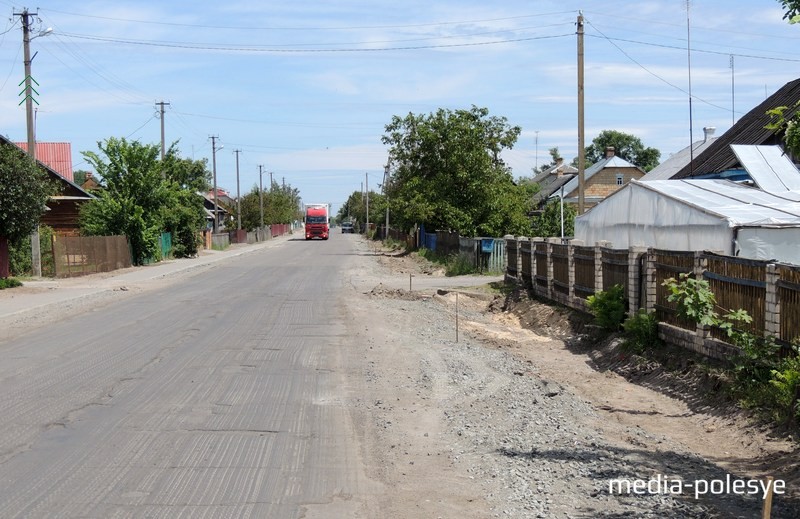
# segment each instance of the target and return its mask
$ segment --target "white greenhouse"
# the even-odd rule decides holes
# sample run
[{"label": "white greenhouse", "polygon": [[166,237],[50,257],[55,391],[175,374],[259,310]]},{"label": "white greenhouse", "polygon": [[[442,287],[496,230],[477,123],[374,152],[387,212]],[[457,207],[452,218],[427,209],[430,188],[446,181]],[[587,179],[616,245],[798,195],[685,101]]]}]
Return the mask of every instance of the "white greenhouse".
[{"label": "white greenhouse", "polygon": [[658,180],[646,182],[633,181],[575,220],[575,238],[589,245],[602,241],[609,241],[615,249],[641,246],[684,251],[712,250],[730,255],[800,264],[800,193],[792,190],[776,194],[724,180]]}]

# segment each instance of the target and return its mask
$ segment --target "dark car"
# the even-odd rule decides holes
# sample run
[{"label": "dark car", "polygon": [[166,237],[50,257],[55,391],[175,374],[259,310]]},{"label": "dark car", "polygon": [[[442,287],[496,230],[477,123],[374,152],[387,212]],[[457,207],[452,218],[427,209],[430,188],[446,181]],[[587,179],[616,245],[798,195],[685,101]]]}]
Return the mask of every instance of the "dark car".
[{"label": "dark car", "polygon": [[353,224],[350,222],[345,222],[341,224],[342,231],[340,232],[345,233],[353,233],[355,232]]}]

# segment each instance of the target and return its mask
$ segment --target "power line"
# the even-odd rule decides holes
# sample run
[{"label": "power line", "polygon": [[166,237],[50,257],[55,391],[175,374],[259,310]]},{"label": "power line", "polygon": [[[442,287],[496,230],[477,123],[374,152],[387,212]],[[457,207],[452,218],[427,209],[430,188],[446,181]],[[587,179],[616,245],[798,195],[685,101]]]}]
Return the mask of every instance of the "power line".
[{"label": "power line", "polygon": [[434,49],[484,46],[508,43],[514,43],[548,39],[572,37],[573,33],[565,34],[517,38],[491,41],[451,44],[409,46],[374,48],[349,48],[327,49],[294,49],[259,47],[243,47],[180,43],[175,43],[141,40],[131,40],[67,33],[61,33],[61,35],[70,38],[134,45],[194,50],[265,53],[314,53],[375,52]]}]

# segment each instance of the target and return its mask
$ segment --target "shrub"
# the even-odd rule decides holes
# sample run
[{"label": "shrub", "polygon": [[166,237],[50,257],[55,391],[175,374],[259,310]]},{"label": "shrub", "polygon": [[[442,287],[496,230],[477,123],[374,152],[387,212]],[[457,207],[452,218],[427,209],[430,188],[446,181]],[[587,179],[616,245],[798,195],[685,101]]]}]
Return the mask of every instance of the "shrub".
[{"label": "shrub", "polygon": [[624,341],[622,344],[622,348],[633,353],[641,354],[649,347],[657,345],[661,343],[658,334],[657,320],[654,313],[648,313],[645,309],[641,309],[625,320],[623,324],[624,334]]},{"label": "shrub", "polygon": [[0,290],[22,286],[22,282],[14,278],[0,278]]},{"label": "shrub", "polygon": [[795,344],[793,356],[783,359],[778,368],[771,371],[770,392],[775,410],[776,418],[779,422],[790,423],[800,423],[800,349]]},{"label": "shrub", "polygon": [[626,309],[624,294],[624,287],[618,284],[605,291],[601,291],[593,295],[588,297],[587,302],[597,324],[603,328],[610,331],[618,331],[625,317]]},{"label": "shrub", "polygon": [[477,272],[476,268],[470,261],[468,257],[460,254],[456,254],[448,258],[445,276],[455,276],[472,274]]}]

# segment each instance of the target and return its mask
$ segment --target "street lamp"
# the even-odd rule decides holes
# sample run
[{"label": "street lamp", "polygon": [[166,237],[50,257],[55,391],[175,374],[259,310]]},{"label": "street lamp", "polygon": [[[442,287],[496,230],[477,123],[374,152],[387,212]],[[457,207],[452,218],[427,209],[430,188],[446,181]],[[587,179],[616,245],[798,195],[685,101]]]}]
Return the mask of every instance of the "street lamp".
[{"label": "street lamp", "polygon": [[217,185],[216,162],[216,152],[224,148],[224,145],[216,146],[216,139],[220,138],[216,136],[211,136],[212,144],[212,160],[213,182],[213,187],[214,209],[213,232],[215,235],[218,231],[218,192]]}]

